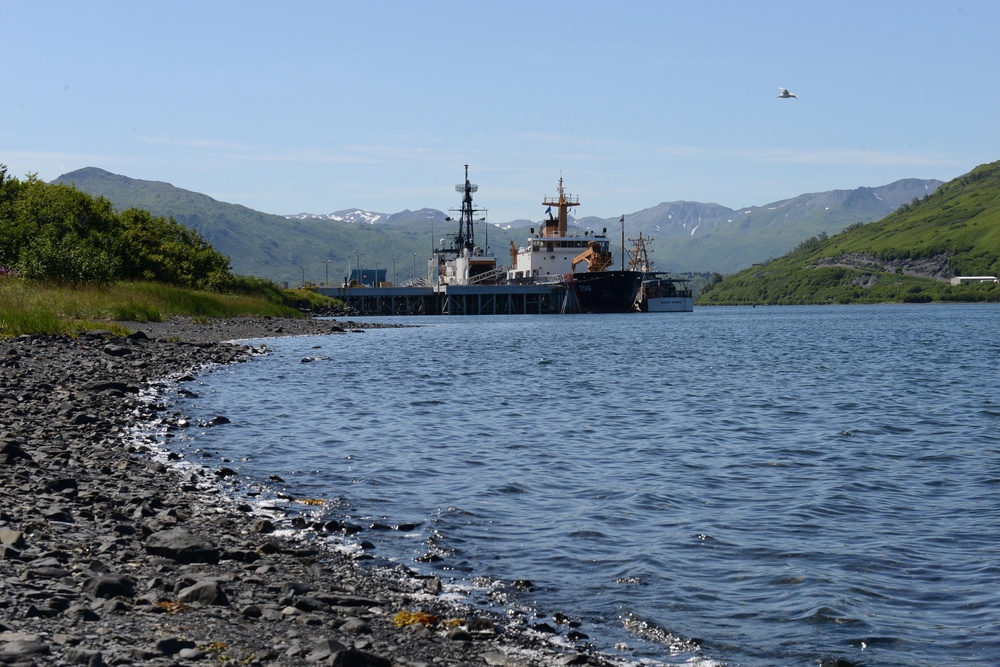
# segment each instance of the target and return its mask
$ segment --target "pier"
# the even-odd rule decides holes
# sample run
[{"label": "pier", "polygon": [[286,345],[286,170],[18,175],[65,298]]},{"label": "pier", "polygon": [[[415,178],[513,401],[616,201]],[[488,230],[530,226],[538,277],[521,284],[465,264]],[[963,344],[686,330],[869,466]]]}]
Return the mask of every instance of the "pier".
[{"label": "pier", "polygon": [[372,316],[443,315],[491,315],[554,314],[564,312],[567,299],[567,289],[560,285],[543,284],[539,285],[441,285],[434,287],[412,287],[390,286],[368,287],[320,287],[315,290],[323,295],[339,299],[362,315]]}]

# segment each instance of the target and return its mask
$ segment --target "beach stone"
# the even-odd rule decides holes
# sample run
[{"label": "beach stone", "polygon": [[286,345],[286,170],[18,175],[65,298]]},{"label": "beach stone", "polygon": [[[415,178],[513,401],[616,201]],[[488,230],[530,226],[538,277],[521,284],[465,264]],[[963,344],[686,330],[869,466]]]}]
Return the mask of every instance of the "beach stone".
[{"label": "beach stone", "polygon": [[269,519],[257,519],[249,529],[256,533],[274,533],[274,522]]},{"label": "beach stone", "polygon": [[334,639],[325,639],[317,643],[309,654],[305,658],[307,662],[319,662],[327,659],[337,652],[347,649],[347,646]]},{"label": "beach stone", "polygon": [[303,595],[307,594],[311,591],[311,587],[308,584],[300,582],[284,582],[281,588],[283,594],[290,595]]},{"label": "beach stone", "polygon": [[96,598],[109,598],[122,597],[131,598],[135,596],[135,583],[129,576],[109,574],[91,577],[86,580],[81,588],[83,592]]},{"label": "beach stone", "polygon": [[482,657],[486,664],[495,667],[506,667],[509,663],[509,659],[507,655],[497,651],[485,653]]},{"label": "beach stone", "polygon": [[339,629],[343,632],[351,634],[366,634],[371,633],[371,627],[369,623],[363,619],[354,617],[347,620]]},{"label": "beach stone", "polygon": [[18,549],[24,548],[25,544],[23,537],[23,533],[20,531],[14,530],[7,528],[0,528],[0,544],[1,544]]},{"label": "beach stone", "polygon": [[87,667],[103,667],[105,663],[101,651],[73,648],[66,651],[64,657],[68,663],[79,665],[83,665]]},{"label": "beach stone", "polygon": [[169,637],[158,640],[155,645],[154,651],[157,655],[168,656],[172,656],[178,654],[184,649],[195,649],[197,644],[193,641],[180,639],[176,637]]},{"label": "beach stone", "polygon": [[51,480],[45,484],[44,488],[46,492],[53,493],[61,493],[64,491],[78,488],[78,483],[76,479],[72,478],[62,478]]},{"label": "beach stone", "polygon": [[326,663],[332,667],[392,667],[391,661],[385,658],[356,649],[344,649],[334,654]]},{"label": "beach stone", "polygon": [[51,650],[49,645],[41,641],[28,639],[16,639],[4,645],[0,652],[0,656],[32,656],[49,655]]},{"label": "beach stone", "polygon": [[67,617],[73,618],[80,621],[91,622],[99,621],[101,616],[88,606],[81,604],[69,606],[64,613]]},{"label": "beach stone", "polygon": [[0,559],[7,560],[16,560],[20,559],[21,552],[16,549],[7,545],[0,545]]},{"label": "beach stone", "polygon": [[[420,600],[427,612],[454,619],[472,613],[446,599],[427,600],[424,592],[439,592],[440,582],[404,570],[356,569],[364,559],[329,549],[312,535],[262,534],[253,530],[255,505],[233,489],[262,494],[238,474],[221,480],[212,473],[222,466],[236,466],[213,452],[181,449],[176,425],[222,425],[221,415],[207,423],[185,415],[180,380],[192,381],[212,364],[249,361],[256,352],[247,346],[212,343],[220,336],[243,340],[265,335],[258,320],[235,318],[226,322],[148,322],[154,340],[136,335],[130,341],[105,331],[89,337],[33,335],[0,340],[0,667],[147,665],[165,667],[214,664],[283,665],[304,664],[373,667],[484,666],[483,654],[541,649],[545,664],[558,664],[545,640],[522,632],[524,623],[501,626],[488,636],[470,629],[475,640],[446,640],[441,630],[418,624],[406,632],[393,625],[394,614]],[[338,536],[362,531],[362,526],[332,517],[295,522],[338,543]],[[344,330],[343,324],[305,320],[280,322],[289,335]],[[202,469],[177,469],[168,460],[205,459]],[[269,519],[271,528],[291,525],[291,515]],[[413,526],[384,521],[389,530],[413,530]],[[152,424],[156,433],[134,430]],[[503,664],[528,664],[513,657]]]},{"label": "beach stone", "polygon": [[201,563],[218,564],[220,557],[220,551],[214,544],[183,529],[175,528],[168,530],[156,532],[147,537],[145,548],[148,554],[166,557],[181,563]]},{"label": "beach stone", "polygon": [[447,635],[448,639],[452,641],[462,641],[469,642],[473,641],[473,635],[465,629],[457,627],[450,630]]},{"label": "beach stone", "polygon": [[50,521],[53,521],[67,523],[73,523],[74,520],[72,515],[66,508],[59,506],[52,506],[43,513],[44,518]]},{"label": "beach stone", "polygon": [[9,465],[21,460],[33,462],[33,458],[26,452],[20,444],[16,442],[6,441],[0,445],[0,463]]},{"label": "beach stone", "polygon": [[182,589],[178,594],[178,600],[187,603],[195,603],[214,606],[227,606],[230,604],[226,593],[218,583],[214,581],[200,581],[189,587]]},{"label": "beach stone", "polygon": [[178,653],[178,657],[182,660],[200,660],[206,658],[208,654],[204,651],[199,650],[196,648],[184,648]]}]

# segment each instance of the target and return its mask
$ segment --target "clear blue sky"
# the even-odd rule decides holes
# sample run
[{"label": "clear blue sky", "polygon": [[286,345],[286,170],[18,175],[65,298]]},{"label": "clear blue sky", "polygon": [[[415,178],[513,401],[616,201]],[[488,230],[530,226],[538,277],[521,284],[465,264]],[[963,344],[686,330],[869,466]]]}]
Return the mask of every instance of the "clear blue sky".
[{"label": "clear blue sky", "polygon": [[[906,177],[950,179],[1000,157],[1000,72],[997,55],[1000,3],[993,0],[778,2],[436,0],[303,2],[0,0],[0,159],[17,178],[33,172],[46,181],[87,165],[140,179],[157,180],[270,213],[327,212],[354,207],[389,213],[405,209],[456,207],[465,162],[492,223],[542,216],[541,197],[554,193],[560,176],[583,204],[575,213],[611,217],[674,200],[714,202],[735,208],[766,203],[808,192],[881,185]],[[776,98],[781,85],[800,95],[798,100]]]}]

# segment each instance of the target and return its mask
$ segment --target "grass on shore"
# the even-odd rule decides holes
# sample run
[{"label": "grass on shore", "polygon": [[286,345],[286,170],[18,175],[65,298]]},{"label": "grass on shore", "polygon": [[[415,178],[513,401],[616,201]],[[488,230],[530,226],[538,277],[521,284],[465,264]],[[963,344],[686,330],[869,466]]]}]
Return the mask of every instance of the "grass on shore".
[{"label": "grass on shore", "polygon": [[26,334],[76,333],[96,328],[113,328],[108,322],[115,321],[157,322],[179,315],[203,318],[250,316],[301,317],[297,309],[260,296],[225,294],[180,288],[158,283],[126,282],[109,285],[76,286],[25,281],[14,278],[0,279],[0,338]]}]

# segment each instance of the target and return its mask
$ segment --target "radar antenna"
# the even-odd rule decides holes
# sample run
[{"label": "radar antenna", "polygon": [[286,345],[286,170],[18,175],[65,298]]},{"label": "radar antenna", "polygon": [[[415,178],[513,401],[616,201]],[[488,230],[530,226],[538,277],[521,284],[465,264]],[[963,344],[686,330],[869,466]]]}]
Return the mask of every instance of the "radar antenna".
[{"label": "radar antenna", "polygon": [[478,192],[478,185],[471,183],[468,176],[469,165],[465,164],[465,182],[455,186],[456,191],[464,194],[461,209],[448,209],[452,213],[460,213],[459,220],[458,233],[454,236],[455,244],[455,251],[460,253],[464,249],[471,251],[475,248],[474,225],[476,221],[476,214],[481,213],[480,220],[485,220],[486,209],[476,208],[473,204],[472,192]]}]

